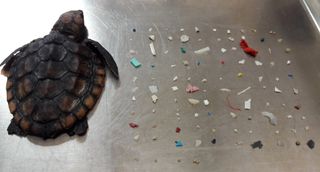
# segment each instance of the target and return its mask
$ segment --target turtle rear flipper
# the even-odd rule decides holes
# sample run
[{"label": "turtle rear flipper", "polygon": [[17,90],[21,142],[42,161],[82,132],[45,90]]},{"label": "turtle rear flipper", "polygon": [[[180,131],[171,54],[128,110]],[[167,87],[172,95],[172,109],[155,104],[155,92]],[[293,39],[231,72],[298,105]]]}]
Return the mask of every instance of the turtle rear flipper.
[{"label": "turtle rear flipper", "polygon": [[20,136],[24,136],[25,135],[23,131],[21,129],[14,121],[15,120],[11,120],[11,122],[7,129],[9,135],[11,135],[15,134]]},{"label": "turtle rear flipper", "polygon": [[81,136],[86,134],[88,127],[88,125],[87,118],[83,119],[82,120],[77,122],[76,124],[68,133],[69,136],[77,135]]}]

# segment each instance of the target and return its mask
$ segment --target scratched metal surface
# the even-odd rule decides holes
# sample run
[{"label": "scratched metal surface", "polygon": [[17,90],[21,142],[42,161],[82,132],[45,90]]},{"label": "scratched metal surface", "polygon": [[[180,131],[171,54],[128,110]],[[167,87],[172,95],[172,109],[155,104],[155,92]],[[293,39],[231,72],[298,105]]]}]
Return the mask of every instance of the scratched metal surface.
[{"label": "scratched metal surface", "polygon": [[[71,9],[83,9],[90,37],[102,43],[114,56],[120,69],[121,83],[116,83],[109,77],[104,93],[98,105],[90,115],[88,134],[83,137],[69,137],[64,135],[54,140],[45,141],[32,137],[22,138],[7,135],[6,130],[11,118],[6,102],[5,83],[7,78],[0,76],[0,170],[5,172],[32,171],[52,172],[57,171],[120,171],[137,171],[141,172],[160,171],[265,171],[279,172],[284,171],[298,172],[303,171],[313,172],[320,171],[319,145],[320,127],[319,108],[320,68],[319,52],[320,44],[319,36],[298,0],[249,0],[209,1],[180,0],[170,1],[163,0],[111,1],[97,0],[87,1],[4,1],[0,3],[0,20],[2,24],[0,28],[0,55],[1,61],[16,48],[36,38],[46,35],[55,21],[62,12]],[[239,29],[245,29],[247,40],[260,51],[257,59],[265,64],[260,67],[255,66],[252,60],[248,58],[244,66],[237,65],[237,61],[245,56],[240,50],[230,51],[231,46],[237,46],[241,34]],[[184,91],[187,77],[191,77],[191,82],[208,91],[197,93],[191,96],[201,99],[208,98],[212,103],[207,107],[200,106],[192,107],[185,101],[189,96]],[[231,98],[234,105],[243,106],[243,101],[251,97],[253,101],[252,110],[237,112],[238,118],[233,120],[229,115],[230,110],[225,103],[226,94],[219,91],[223,86],[233,90]],[[264,110],[273,112],[278,116],[279,123],[276,127],[272,126],[259,113]],[[129,65],[130,48],[139,52],[136,56],[144,66],[136,70]],[[147,86],[155,83],[159,88],[159,102],[153,105]],[[155,42],[157,57],[152,57],[149,48],[148,32],[149,27],[156,36]],[[180,28],[185,28],[185,32],[191,37],[190,42],[183,46],[179,41]],[[201,48],[209,45],[212,50],[210,54],[197,57],[191,51]],[[176,84],[181,89],[176,93],[171,92],[172,79],[176,74],[180,78]],[[264,147],[260,150],[252,150],[249,145],[256,140],[262,140]],[[316,143],[315,149],[311,150],[305,144],[308,139],[313,139]],[[175,148],[174,141],[180,138],[186,145],[182,148]],[[231,29],[231,35],[237,40],[233,43],[227,40],[226,29]],[[234,94],[249,86],[253,88],[239,97]],[[133,121],[141,126],[137,129],[130,129],[127,124]],[[284,92],[276,95],[272,90],[276,85]],[[187,54],[183,55],[178,51],[181,46],[187,47]],[[182,65],[182,58],[190,61],[189,69]],[[298,97],[292,94],[292,87],[300,88]],[[193,143],[197,139],[202,139],[202,145],[196,148]],[[181,120],[177,121],[176,108],[180,108]],[[174,130],[178,126],[182,128],[182,134],[176,134]],[[289,54],[283,53],[286,47],[290,47],[293,51]],[[137,143],[132,139],[136,134],[140,134],[140,139]],[[265,76],[263,83],[259,83],[257,77],[261,75]],[[228,48],[227,53],[223,54],[219,51],[221,47]],[[236,77],[238,72],[242,72],[246,75],[240,79]],[[199,34],[194,33],[194,25],[201,29]],[[201,115],[197,120],[192,116],[195,111]],[[298,111],[292,107],[299,103],[302,108]],[[204,77],[208,79],[208,83],[204,84],[199,81]],[[276,38],[283,38],[283,44],[276,43]],[[266,38],[265,44],[258,42],[262,36]],[[270,29],[278,33],[273,36],[268,34]],[[174,39],[171,43],[166,39],[171,34]],[[223,66],[218,63],[221,58],[227,63]],[[210,142],[212,138],[216,138],[217,142],[214,146]],[[286,60],[292,60],[291,66],[286,66]],[[288,73],[294,74],[294,79],[288,79]],[[134,94],[130,91],[135,87],[140,87]],[[251,27],[257,29],[257,33],[250,32]],[[136,83],[131,82],[134,76],[138,77]],[[130,101],[133,95],[138,99],[134,102]],[[294,145],[297,140],[301,141],[301,146]],[[268,47],[272,49],[273,54],[269,56]],[[306,132],[304,126],[310,126],[310,131]],[[216,134],[211,132],[211,128],[217,128]],[[275,67],[270,67],[270,61],[275,62]],[[287,119],[287,115],[294,115],[292,120]],[[292,133],[290,129],[297,129],[297,134]],[[171,68],[170,64],[177,64],[177,68]],[[247,120],[248,116],[253,116],[252,122]],[[200,164],[193,164],[192,160],[198,160]],[[218,32],[212,32],[213,27],[218,28]],[[239,130],[238,135],[233,132],[234,128]],[[205,115],[209,111],[213,112],[212,116]],[[278,141],[282,142],[284,146],[277,146]],[[200,66],[195,65],[197,60],[201,62]],[[152,108],[156,108],[156,113],[152,114]],[[178,98],[178,103],[174,103],[174,98]],[[306,116],[306,120],[301,120],[301,116]],[[242,145],[234,145],[241,140]],[[136,33],[131,32],[133,28],[137,29]],[[276,135],[275,130],[279,130],[280,134]],[[217,37],[223,40],[217,43]],[[266,102],[270,102],[270,106],[266,107]],[[281,81],[274,81],[277,76]],[[156,136],[159,140],[151,141]],[[156,68],[150,68],[153,63]]]}]

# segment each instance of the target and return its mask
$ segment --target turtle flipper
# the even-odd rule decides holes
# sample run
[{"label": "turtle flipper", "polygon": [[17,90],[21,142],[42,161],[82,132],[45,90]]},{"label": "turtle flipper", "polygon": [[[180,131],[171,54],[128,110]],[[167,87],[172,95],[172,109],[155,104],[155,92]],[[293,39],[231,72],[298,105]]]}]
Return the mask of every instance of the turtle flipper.
[{"label": "turtle flipper", "polygon": [[86,134],[88,127],[88,125],[87,118],[83,119],[82,120],[77,122],[75,125],[68,133],[69,136],[77,135],[81,136]]},{"label": "turtle flipper", "polygon": [[7,76],[12,63],[14,62],[16,56],[26,48],[28,44],[25,45],[17,49],[8,56],[5,60],[1,62],[0,66],[4,65],[5,63],[5,65],[1,71],[2,72],[0,73],[4,75]]},{"label": "turtle flipper", "polygon": [[7,130],[9,135],[15,134],[21,136],[25,135],[18,125],[13,121],[15,120],[11,120],[11,122],[8,127]]},{"label": "turtle flipper", "polygon": [[87,38],[86,43],[93,51],[99,55],[101,55],[104,59],[107,66],[109,68],[116,79],[119,79],[119,74],[117,65],[112,56],[101,44],[93,40]]}]

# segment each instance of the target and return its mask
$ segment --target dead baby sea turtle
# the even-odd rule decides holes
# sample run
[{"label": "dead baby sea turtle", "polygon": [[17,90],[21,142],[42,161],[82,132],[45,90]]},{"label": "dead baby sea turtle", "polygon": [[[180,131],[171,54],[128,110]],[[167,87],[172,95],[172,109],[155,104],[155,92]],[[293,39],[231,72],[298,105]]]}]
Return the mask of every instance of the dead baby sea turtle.
[{"label": "dead baby sea turtle", "polygon": [[88,38],[87,30],[84,24],[83,11],[70,11],[62,14],[53,27],[49,35],[35,40],[17,49],[2,62],[3,67],[2,72],[7,78],[6,91],[7,89],[7,99],[10,111],[14,115],[7,130],[9,134],[15,134],[21,136],[32,135],[44,138],[55,138],[61,134],[66,133],[70,135],[84,135],[88,129],[87,115],[94,106],[99,98],[105,85],[106,67],[110,70],[117,80],[118,78],[118,69],[116,64],[112,57],[99,43]]}]

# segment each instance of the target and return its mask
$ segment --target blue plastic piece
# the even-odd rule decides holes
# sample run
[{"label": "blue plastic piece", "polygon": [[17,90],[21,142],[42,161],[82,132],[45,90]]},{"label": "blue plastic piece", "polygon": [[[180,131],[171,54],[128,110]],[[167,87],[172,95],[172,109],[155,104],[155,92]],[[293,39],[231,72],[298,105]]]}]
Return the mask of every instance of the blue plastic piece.
[{"label": "blue plastic piece", "polygon": [[182,147],[183,145],[182,141],[181,140],[177,140],[176,142],[175,140],[176,147]]},{"label": "blue plastic piece", "polygon": [[136,68],[138,68],[142,65],[141,64],[137,59],[133,57],[130,61],[130,62],[132,65],[133,66]]}]

